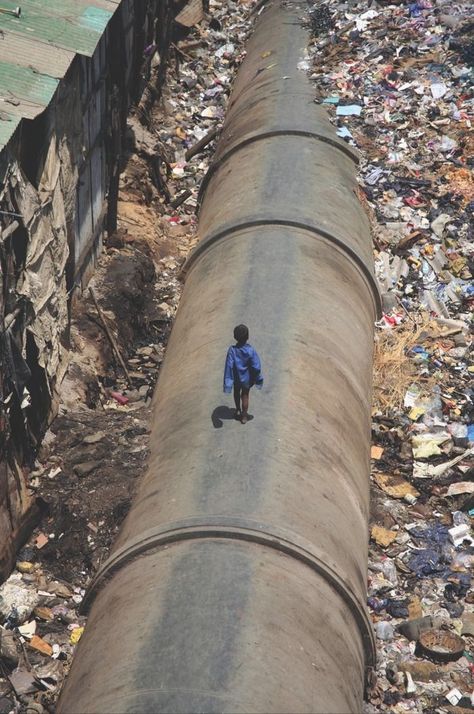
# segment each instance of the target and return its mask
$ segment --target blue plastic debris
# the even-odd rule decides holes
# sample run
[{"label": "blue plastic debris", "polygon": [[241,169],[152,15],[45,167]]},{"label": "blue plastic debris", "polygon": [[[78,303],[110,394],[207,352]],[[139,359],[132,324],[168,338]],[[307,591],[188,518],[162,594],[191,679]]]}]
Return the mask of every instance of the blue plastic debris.
[{"label": "blue plastic debris", "polygon": [[336,116],[360,116],[363,108],[359,105],[339,105],[336,110]]},{"label": "blue plastic debris", "polygon": [[348,128],[344,126],[337,129],[337,135],[342,138],[348,138],[352,139],[353,138],[352,134]]},{"label": "blue plastic debris", "polygon": [[474,445],[474,424],[469,424],[467,427],[467,437],[469,445]]}]

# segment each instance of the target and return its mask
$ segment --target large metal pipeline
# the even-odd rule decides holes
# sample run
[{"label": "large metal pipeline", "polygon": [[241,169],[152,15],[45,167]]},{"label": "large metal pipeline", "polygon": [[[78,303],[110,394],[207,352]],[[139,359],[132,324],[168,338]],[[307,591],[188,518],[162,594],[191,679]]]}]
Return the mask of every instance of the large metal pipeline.
[{"label": "large metal pipeline", "polygon": [[[85,599],[90,616],[58,707],[61,713],[200,712],[360,712],[366,671],[374,665],[374,640],[365,605],[366,594],[369,451],[373,324],[378,308],[369,226],[356,194],[355,155],[335,134],[323,108],[315,104],[310,81],[297,67],[308,40],[298,4],[275,0],[261,14],[236,81],[218,150],[204,187],[199,226],[201,241],[187,265],[186,283],[157,387],[149,468],[108,561],[102,566]],[[245,427],[231,418],[230,399],[221,395],[223,362],[235,323],[249,324],[250,340],[261,354],[266,382],[262,392],[250,395],[253,418]]]}]

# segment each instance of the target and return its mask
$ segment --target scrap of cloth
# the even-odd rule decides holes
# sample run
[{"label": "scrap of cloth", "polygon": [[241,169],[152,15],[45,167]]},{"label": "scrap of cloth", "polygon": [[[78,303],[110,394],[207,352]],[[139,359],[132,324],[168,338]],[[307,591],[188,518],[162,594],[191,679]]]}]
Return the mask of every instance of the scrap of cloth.
[{"label": "scrap of cloth", "polygon": [[242,346],[233,346],[229,347],[226,358],[224,374],[224,392],[230,393],[234,384],[248,388],[254,384],[261,389],[263,382],[260,359],[255,349],[249,343]]}]

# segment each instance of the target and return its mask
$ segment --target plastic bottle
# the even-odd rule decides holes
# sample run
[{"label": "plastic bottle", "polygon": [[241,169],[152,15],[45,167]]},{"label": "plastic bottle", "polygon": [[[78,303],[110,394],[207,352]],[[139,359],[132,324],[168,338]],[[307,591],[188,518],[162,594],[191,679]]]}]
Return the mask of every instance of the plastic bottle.
[{"label": "plastic bottle", "polygon": [[398,577],[396,567],[393,561],[388,558],[382,562],[381,567],[381,571],[383,574],[385,579],[387,580],[395,586],[398,585]]},{"label": "plastic bottle", "polygon": [[423,422],[426,426],[431,427],[442,424],[444,424],[442,408],[441,389],[439,385],[435,385],[432,390],[432,394],[431,399],[426,400],[425,404],[426,410],[423,418]]},{"label": "plastic bottle", "polygon": [[376,624],[375,629],[377,638],[386,641],[391,641],[394,636],[394,629],[391,623],[385,621],[381,621]]}]

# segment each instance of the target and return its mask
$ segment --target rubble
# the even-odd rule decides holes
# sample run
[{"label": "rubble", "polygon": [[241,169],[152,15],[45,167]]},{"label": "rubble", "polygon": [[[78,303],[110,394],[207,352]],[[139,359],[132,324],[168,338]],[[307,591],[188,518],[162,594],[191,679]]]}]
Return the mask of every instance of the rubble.
[{"label": "rubble", "polygon": [[316,101],[324,105],[340,136],[360,152],[360,196],[371,220],[376,270],[384,311],[377,325],[373,416],[372,501],[368,602],[377,637],[378,663],[376,682],[369,692],[365,712],[443,712],[472,710],[474,645],[472,622],[474,597],[470,588],[474,555],[471,526],[474,518],[473,477],[472,327],[474,230],[473,128],[474,104],[472,77],[474,34],[469,2],[449,0],[379,1],[368,3],[356,1],[314,4],[303,19],[313,31],[308,66],[315,85]]}]

